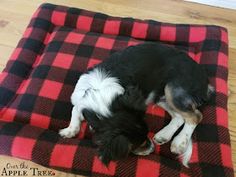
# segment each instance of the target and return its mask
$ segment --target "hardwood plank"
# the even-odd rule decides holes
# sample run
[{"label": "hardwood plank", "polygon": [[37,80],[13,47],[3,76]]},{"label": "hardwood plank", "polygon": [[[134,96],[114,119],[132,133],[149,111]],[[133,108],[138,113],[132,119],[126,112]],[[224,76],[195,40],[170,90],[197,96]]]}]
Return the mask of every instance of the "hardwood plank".
[{"label": "hardwood plank", "polygon": [[[236,49],[234,49],[230,48],[229,53],[230,60],[229,61],[229,70],[228,83],[229,89],[228,106],[229,124],[230,133],[231,139],[232,153],[233,157],[232,155],[234,166],[234,171],[236,167],[236,119],[235,121],[236,115],[236,59],[235,61],[236,55]],[[235,173],[236,175],[236,170]]]}]

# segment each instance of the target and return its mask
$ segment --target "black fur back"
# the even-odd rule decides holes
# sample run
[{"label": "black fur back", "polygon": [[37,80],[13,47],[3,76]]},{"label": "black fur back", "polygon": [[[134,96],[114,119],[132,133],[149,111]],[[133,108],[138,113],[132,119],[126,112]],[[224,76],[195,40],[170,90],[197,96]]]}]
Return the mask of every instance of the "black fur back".
[{"label": "black fur back", "polygon": [[207,89],[208,81],[207,74],[204,68],[191,59],[186,53],[165,45],[157,43],[147,43],[134,46],[132,46],[120,52],[115,53],[109,57],[106,61],[96,66],[104,69],[113,76],[118,78],[120,80],[120,84],[125,88],[128,86],[137,86],[141,90],[144,97],[146,97],[151,91],[155,90],[156,94],[156,101],[159,101],[160,96],[164,95],[164,88],[167,83],[171,83],[177,86],[181,86],[188,94],[193,96],[199,103],[207,99]]}]

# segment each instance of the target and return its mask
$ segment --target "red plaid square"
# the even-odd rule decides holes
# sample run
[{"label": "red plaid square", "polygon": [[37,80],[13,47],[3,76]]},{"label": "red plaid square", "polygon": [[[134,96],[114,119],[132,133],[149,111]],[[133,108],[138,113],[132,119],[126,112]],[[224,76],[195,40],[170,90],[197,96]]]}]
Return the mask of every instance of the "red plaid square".
[{"label": "red plaid square", "polygon": [[189,42],[199,42],[204,40],[205,38],[206,40],[206,27],[190,27],[189,40]]},{"label": "red plaid square", "polygon": [[85,35],[82,34],[80,33],[81,34],[72,32],[70,33],[69,33],[65,40],[65,42],[79,44],[81,43]]},{"label": "red plaid square", "polygon": [[31,125],[47,129],[49,127],[50,121],[50,117],[39,114],[33,113],[32,114],[30,118],[30,123]]},{"label": "red plaid square", "polygon": [[76,25],[78,29],[86,30],[90,30],[93,19],[93,18],[85,16],[79,16],[77,21],[77,25]]},{"label": "red plaid square", "polygon": [[228,121],[227,117],[228,119],[228,115],[226,111],[226,110],[219,107],[216,108],[216,112],[217,118],[216,116],[217,125],[222,126],[226,128],[228,127]]},{"label": "red plaid square", "polygon": [[52,152],[50,161],[50,165],[55,167],[70,168],[71,168],[73,164],[73,160],[77,147],[76,145],[63,145],[57,144],[54,148]]},{"label": "red plaid square", "polygon": [[21,85],[21,87],[19,87],[18,91],[17,89],[17,94],[22,94],[26,93],[26,91],[31,81],[31,79],[26,79],[28,80],[24,80]]},{"label": "red plaid square", "polygon": [[218,65],[222,66],[227,68],[228,66],[228,58],[224,53],[220,52],[219,51],[218,58]]},{"label": "red plaid square", "polygon": [[69,69],[73,60],[74,56],[75,55],[66,54],[62,53],[58,53],[56,56],[52,65],[55,66],[66,69]]},{"label": "red plaid square", "polygon": [[155,154],[159,154],[160,152],[160,145],[156,145],[155,143],[155,152],[154,150]]},{"label": "red plaid square", "polygon": [[190,161],[190,163],[195,163],[199,162],[198,151],[198,147],[197,143],[193,143],[192,155]]},{"label": "red plaid square", "polygon": [[29,37],[30,36],[33,29],[32,27],[28,28],[27,28],[24,33],[23,36],[25,38]]},{"label": "red plaid square", "polygon": [[190,177],[190,176],[183,173],[180,173],[180,177]]},{"label": "red plaid square", "polygon": [[228,88],[227,85],[226,81],[220,78],[216,78],[216,88],[215,88],[217,92],[222,93],[224,93],[225,94]]},{"label": "red plaid square", "polygon": [[11,152],[13,156],[29,160],[33,157],[31,157],[33,148],[35,144],[36,140],[34,139],[25,138],[21,137],[16,137],[13,141]]},{"label": "red plaid square", "polygon": [[160,167],[160,164],[156,162],[144,159],[139,159],[138,161],[136,173],[136,177],[143,177],[145,176],[150,177],[154,177],[158,176]]},{"label": "red plaid square", "polygon": [[55,37],[57,33],[57,31],[53,31],[51,34],[49,40],[48,38],[48,43],[50,43]]},{"label": "red plaid square", "polygon": [[40,55],[37,56],[34,63],[32,67],[34,68],[38,66],[40,63],[45,54],[42,54],[42,56]]},{"label": "red plaid square", "polygon": [[45,38],[43,42],[46,46],[49,42],[51,37],[51,33],[47,33]]},{"label": "red plaid square", "polygon": [[90,59],[88,63],[87,69],[88,68],[90,68],[96,65],[97,63],[98,65],[101,61],[102,60],[94,59]]},{"label": "red plaid square", "polygon": [[128,46],[133,46],[143,43],[140,41],[136,41],[132,40],[128,42]]},{"label": "red plaid square", "polygon": [[132,36],[134,37],[141,38],[145,38],[147,34],[148,24],[144,23],[136,22],[135,21],[133,25]]},{"label": "red plaid square", "polygon": [[78,136],[77,134],[78,139],[84,139],[86,131],[87,126],[87,122],[83,121],[81,124],[81,126]]},{"label": "red plaid square", "polygon": [[111,20],[107,20],[105,23],[104,28],[104,33],[109,34],[117,35],[119,34],[120,22],[120,21]]},{"label": "red plaid square", "polygon": [[55,11],[54,10],[51,17],[51,21],[54,25],[63,26],[65,22],[66,14],[65,12]]},{"label": "red plaid square", "polygon": [[92,171],[95,172],[99,173],[113,176],[115,174],[116,166],[117,164],[114,162],[109,162],[111,163],[107,166],[109,167],[107,167],[99,160],[97,156],[95,156],[94,159],[93,164]]},{"label": "red plaid square", "polygon": [[200,61],[202,54],[200,51],[199,54],[198,52],[195,56],[195,59],[194,60],[198,63],[200,63]]},{"label": "red plaid square", "polygon": [[165,110],[153,104],[149,104],[151,105],[148,105],[146,112],[148,114],[156,115],[157,116],[164,117],[165,115]]},{"label": "red plaid square", "polygon": [[1,120],[3,120],[7,122],[12,122],[14,120],[17,110],[15,109],[8,108],[7,110],[6,108],[4,112],[3,110],[4,114],[2,115],[1,116]]},{"label": "red plaid square", "polygon": [[224,42],[228,44],[228,35],[226,31],[221,29],[221,40]]},{"label": "red plaid square", "polygon": [[189,50],[188,54],[191,58],[197,62],[197,60],[195,60],[195,53],[194,52],[190,52]]},{"label": "red plaid square", "polygon": [[39,96],[50,98],[54,100],[56,100],[57,99],[62,88],[62,83],[56,82],[55,81],[45,80],[41,89],[39,93]]},{"label": "red plaid square", "polygon": [[23,50],[20,48],[16,48],[13,52],[11,56],[10,55],[10,60],[16,60],[21,52]]},{"label": "red plaid square", "polygon": [[221,144],[220,146],[221,152],[221,156],[223,165],[230,168],[232,167],[232,157],[228,154],[231,154],[231,150],[230,146],[225,144]]},{"label": "red plaid square", "polygon": [[6,72],[2,72],[0,75],[0,84],[3,82],[8,74]]},{"label": "red plaid square", "polygon": [[108,49],[112,49],[113,46],[115,41],[114,40],[114,39],[107,38],[103,37],[102,37],[98,38],[98,39],[95,46],[98,47]]},{"label": "red plaid square", "polygon": [[160,39],[160,40],[165,41],[175,41],[176,37],[176,27],[172,26],[161,26]]}]

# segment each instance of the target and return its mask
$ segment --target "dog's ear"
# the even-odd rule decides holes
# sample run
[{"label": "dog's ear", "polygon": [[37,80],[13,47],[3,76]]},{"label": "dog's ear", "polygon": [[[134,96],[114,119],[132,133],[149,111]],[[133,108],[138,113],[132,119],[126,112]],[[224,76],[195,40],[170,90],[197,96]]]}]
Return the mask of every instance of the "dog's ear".
[{"label": "dog's ear", "polygon": [[138,87],[133,86],[129,86],[125,89],[125,93],[120,97],[120,101],[127,107],[132,108],[138,110],[145,111],[146,108],[145,104],[145,100],[142,94],[142,93]]},{"label": "dog's ear", "polygon": [[106,165],[108,165],[111,160],[119,160],[123,159],[127,157],[130,151],[130,145],[129,141],[126,137],[122,135],[119,135],[115,137],[110,139],[108,143],[107,141],[108,145],[107,143],[102,149],[101,148],[99,153],[101,161]]},{"label": "dog's ear", "polygon": [[101,125],[101,123],[99,119],[95,113],[94,111],[88,109],[84,109],[83,108],[82,113],[85,119],[88,123],[94,130],[98,130]]}]

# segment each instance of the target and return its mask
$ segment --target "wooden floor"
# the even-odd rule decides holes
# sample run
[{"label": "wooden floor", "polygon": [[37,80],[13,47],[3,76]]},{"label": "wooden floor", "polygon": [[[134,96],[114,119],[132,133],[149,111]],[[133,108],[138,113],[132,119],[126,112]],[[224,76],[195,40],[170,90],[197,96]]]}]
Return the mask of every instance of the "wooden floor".
[{"label": "wooden floor", "polygon": [[[229,99],[228,103],[229,117],[229,125],[231,137],[233,156],[234,165],[236,169],[236,11],[212,7],[203,5],[184,2],[181,0],[126,0],[111,0],[107,1],[95,0],[66,0],[68,1],[60,0],[33,0],[35,1],[27,0],[1,0],[0,3],[0,71],[4,68],[6,62],[16,45],[28,23],[33,13],[40,4],[44,2],[51,2],[55,4],[61,4],[106,13],[115,16],[130,16],[142,19],[154,19],[160,21],[176,23],[212,24],[224,26],[228,29],[229,33],[230,48],[229,53]],[[56,176],[63,176],[61,172],[56,172]],[[8,162],[7,157],[1,157],[4,160]]]}]

